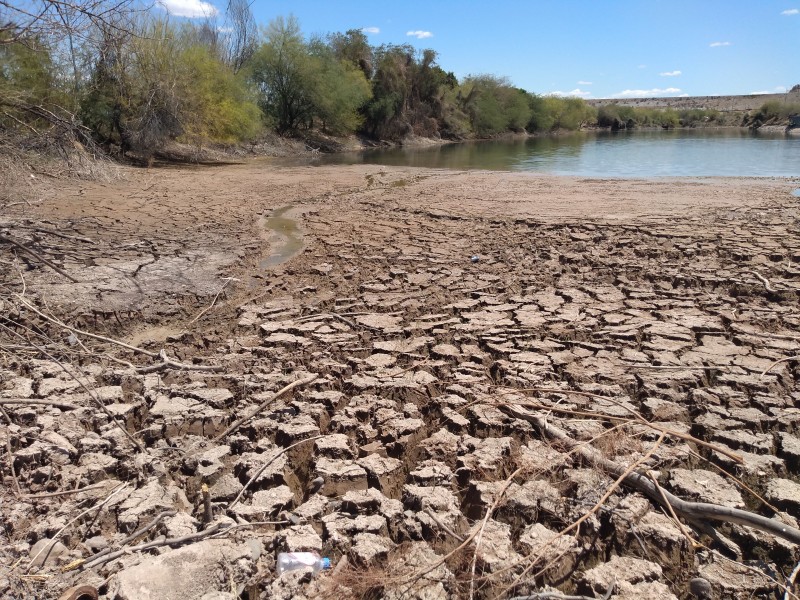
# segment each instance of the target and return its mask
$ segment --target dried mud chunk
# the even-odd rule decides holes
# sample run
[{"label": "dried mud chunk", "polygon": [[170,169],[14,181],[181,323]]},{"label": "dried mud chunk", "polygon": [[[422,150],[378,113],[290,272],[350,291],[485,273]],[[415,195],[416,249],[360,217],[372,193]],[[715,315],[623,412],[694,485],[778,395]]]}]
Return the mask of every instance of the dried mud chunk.
[{"label": "dried mud chunk", "polygon": [[757,454],[772,454],[774,441],[772,435],[753,433],[741,430],[729,430],[727,431],[721,431],[711,436],[711,441],[716,442],[721,442],[729,447],[738,450],[743,450]]},{"label": "dried mud chunk", "polygon": [[440,429],[422,441],[417,447],[423,451],[424,458],[435,460],[439,460],[452,468],[456,468],[456,456],[461,438],[444,429]]},{"label": "dried mud chunk", "polygon": [[368,486],[368,479],[366,470],[351,460],[332,459],[325,457],[318,457],[313,471],[316,477],[322,477],[325,483],[321,493],[327,496],[341,496],[352,490],[366,490]]},{"label": "dried mud chunk", "polygon": [[215,408],[226,408],[231,406],[234,396],[232,392],[225,388],[201,388],[185,392],[190,396],[198,399]]},{"label": "dried mud chunk", "polygon": [[525,528],[519,538],[518,546],[522,554],[526,556],[535,557],[537,571],[544,567],[543,577],[546,583],[561,581],[573,571],[577,563],[577,558],[581,551],[581,544],[571,535],[561,535],[539,523],[535,523]]},{"label": "dried mud chunk", "polygon": [[78,465],[85,468],[89,481],[93,483],[107,479],[115,473],[119,462],[118,460],[106,454],[98,453],[84,453],[78,461]]},{"label": "dried mud chunk", "polygon": [[678,468],[671,470],[669,477],[669,485],[673,492],[684,498],[739,508],[743,508],[744,504],[741,494],[733,485],[714,472],[699,469],[691,470]]},{"label": "dried mud chunk", "polygon": [[249,518],[250,520],[263,521],[268,520],[276,516],[280,511],[291,507],[294,500],[294,493],[286,484],[272,488],[254,492],[250,504],[238,504],[232,509],[236,514]]},{"label": "dried mud chunk", "polygon": [[301,525],[294,525],[276,534],[275,541],[277,547],[284,551],[292,552],[309,551],[315,551],[321,554],[323,547],[323,542],[320,536],[311,525],[305,524]]},{"label": "dried mud chunk", "polygon": [[370,533],[384,537],[388,536],[388,529],[387,520],[381,515],[359,515],[355,516],[339,513],[333,513],[322,518],[326,540],[342,551],[346,551],[351,547],[354,536],[358,533]]},{"label": "dried mud chunk", "polygon": [[242,580],[248,577],[252,568],[253,550],[246,544],[234,544],[225,540],[205,540],[146,559],[136,566],[124,569],[117,574],[115,600],[141,600],[145,598],[200,598],[209,591],[225,589],[230,589],[229,579]]},{"label": "dried mud chunk", "polygon": [[[392,572],[405,576],[409,573],[425,572],[421,577],[415,577],[411,583],[406,583],[403,579],[398,578],[396,584],[390,576],[384,588],[383,600],[447,600],[453,597],[452,593],[455,580],[454,575],[444,564],[440,564],[440,558],[426,542],[413,542],[404,546],[397,552],[390,554],[390,561],[393,566]],[[439,564],[435,569],[429,570],[432,564]]]},{"label": "dried mud chunk", "polygon": [[634,584],[622,581],[616,586],[616,590],[609,600],[677,600],[677,597],[672,593],[667,585],[661,582],[645,582]]},{"label": "dried mud chunk", "polygon": [[788,479],[775,478],[771,480],[766,487],[765,496],[768,501],[778,507],[787,510],[791,515],[796,517],[800,516],[800,484]]},{"label": "dried mud chunk", "polygon": [[321,432],[319,426],[310,415],[299,415],[287,423],[284,423],[279,426],[276,435],[276,443],[281,446],[286,447],[301,440],[318,435]]},{"label": "dried mud chunk", "polygon": [[355,453],[351,445],[350,439],[347,435],[340,433],[328,435],[316,440],[314,444],[316,455],[323,456],[333,459],[351,459],[355,458]]},{"label": "dried mud chunk", "polygon": [[609,561],[585,572],[581,578],[581,584],[592,593],[603,595],[614,582],[633,584],[656,581],[662,577],[662,568],[653,562],[631,557],[612,556]]},{"label": "dried mud chunk", "polygon": [[211,500],[216,502],[225,501],[225,502],[233,500],[241,491],[244,487],[241,482],[230,473],[226,473],[221,476],[209,489]]},{"label": "dried mud chunk", "polygon": [[[464,437],[458,445],[458,456],[456,464],[458,470],[463,470],[467,473],[473,474],[494,479],[499,479],[505,476],[506,468],[510,463],[510,459],[514,445],[513,438],[509,437],[496,438],[492,437],[481,439],[470,437]],[[458,477],[463,477],[461,472]]]},{"label": "dried mud chunk", "polygon": [[796,475],[800,473],[800,437],[786,432],[780,432],[778,435],[778,456],[784,459],[790,472]]},{"label": "dried mud chunk", "polygon": [[119,506],[117,520],[119,528],[122,532],[130,533],[143,524],[147,519],[164,510],[178,508],[189,511],[191,507],[182,490],[173,485],[163,486],[153,479],[143,487],[133,491]]},{"label": "dried mud chunk", "polygon": [[197,457],[198,463],[196,474],[201,477],[204,482],[209,483],[215,482],[222,474],[225,468],[225,464],[221,460],[230,455],[231,451],[230,446],[224,445],[210,447]]},{"label": "dried mud chunk", "polygon": [[[480,544],[477,548],[479,562],[486,571],[493,572],[501,570],[511,564],[517,564],[522,558],[513,547],[511,527],[505,523],[501,523],[493,519],[489,519],[485,521],[479,521],[470,529],[470,535],[476,534],[471,545],[475,548],[480,537]],[[505,571],[505,578],[513,577],[513,572]]]},{"label": "dried mud chunk", "polygon": [[357,533],[354,538],[354,542],[351,548],[349,555],[357,565],[366,566],[377,561],[381,561],[387,557],[390,551],[397,545],[388,538],[370,533]]},{"label": "dried mud chunk", "polygon": [[698,575],[707,580],[715,593],[715,597],[740,599],[749,598],[768,598],[775,588],[775,580],[766,574],[761,574],[759,570],[730,560],[722,560],[700,567]]},{"label": "dried mud chunk", "polygon": [[409,478],[411,483],[424,486],[438,486],[440,485],[449,486],[453,479],[453,473],[449,466],[437,460],[427,460],[418,464],[416,470],[409,472]]},{"label": "dried mud chunk", "polygon": [[396,459],[387,457],[382,457],[377,454],[371,454],[356,461],[358,465],[365,469],[368,475],[369,486],[377,489],[390,498],[399,497],[402,486],[405,480],[405,475],[402,462]]},{"label": "dried mud chunk", "polygon": [[528,523],[541,519],[541,512],[554,516],[562,513],[563,500],[560,492],[549,482],[541,480],[528,480],[521,486],[512,485],[507,492],[506,506],[507,510],[503,510],[504,520],[513,524],[519,524],[511,519],[521,520]]},{"label": "dried mud chunk", "polygon": [[186,435],[195,435],[209,437],[223,432],[226,414],[222,411],[208,407],[196,399],[180,397],[168,397],[160,394],[149,411],[151,418],[160,419],[163,423],[165,437],[170,438]]},{"label": "dried mud chunk", "polygon": [[[239,478],[240,482],[250,481],[250,489],[255,490],[285,484],[297,489],[301,486],[286,453],[276,447],[270,447],[262,453],[248,452],[242,454],[234,465],[234,474]],[[258,477],[253,479],[260,472]],[[261,471],[265,464],[265,469]]]},{"label": "dried mud chunk", "polygon": [[572,461],[568,455],[557,450],[550,445],[540,440],[533,439],[527,442],[528,443],[519,447],[518,466],[523,466],[535,473],[540,474],[558,472],[570,466]]}]

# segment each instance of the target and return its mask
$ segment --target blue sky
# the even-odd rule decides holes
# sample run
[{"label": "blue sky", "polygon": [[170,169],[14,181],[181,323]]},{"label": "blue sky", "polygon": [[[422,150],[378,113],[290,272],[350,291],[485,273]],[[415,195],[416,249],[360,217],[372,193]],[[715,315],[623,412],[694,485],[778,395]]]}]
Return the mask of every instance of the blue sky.
[{"label": "blue sky", "polygon": [[[539,94],[560,93],[590,98],[744,94],[781,92],[800,82],[800,0],[459,0],[404,0],[400,2],[385,0],[255,0],[251,6],[257,21],[265,25],[277,16],[296,16],[305,35],[363,28],[372,44],[410,44],[419,49],[431,48],[438,53],[440,66],[458,76],[486,73],[508,77],[514,85]],[[202,16],[203,12],[219,10],[218,21],[224,20],[225,0],[158,0],[177,16]]]}]

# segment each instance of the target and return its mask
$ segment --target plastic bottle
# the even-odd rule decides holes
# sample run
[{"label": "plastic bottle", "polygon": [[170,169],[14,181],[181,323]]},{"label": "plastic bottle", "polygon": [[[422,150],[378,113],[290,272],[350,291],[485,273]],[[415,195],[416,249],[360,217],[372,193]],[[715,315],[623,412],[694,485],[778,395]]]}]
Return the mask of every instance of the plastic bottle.
[{"label": "plastic bottle", "polygon": [[315,574],[332,566],[329,558],[323,558],[314,552],[290,552],[288,553],[279,553],[277,557],[277,573],[280,575],[285,572],[310,567]]}]

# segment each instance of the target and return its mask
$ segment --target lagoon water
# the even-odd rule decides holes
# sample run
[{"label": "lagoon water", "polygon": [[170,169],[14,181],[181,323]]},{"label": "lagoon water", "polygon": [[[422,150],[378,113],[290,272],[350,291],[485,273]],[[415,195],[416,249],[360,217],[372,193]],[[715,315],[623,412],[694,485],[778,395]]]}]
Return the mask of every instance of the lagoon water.
[{"label": "lagoon water", "polygon": [[755,133],[740,129],[691,130],[578,133],[557,137],[540,137],[509,141],[473,142],[423,148],[403,148],[324,156],[324,164],[378,164],[434,168],[524,171],[563,175],[624,178],[678,176],[726,176],[785,177],[800,176],[800,136],[794,135]]}]

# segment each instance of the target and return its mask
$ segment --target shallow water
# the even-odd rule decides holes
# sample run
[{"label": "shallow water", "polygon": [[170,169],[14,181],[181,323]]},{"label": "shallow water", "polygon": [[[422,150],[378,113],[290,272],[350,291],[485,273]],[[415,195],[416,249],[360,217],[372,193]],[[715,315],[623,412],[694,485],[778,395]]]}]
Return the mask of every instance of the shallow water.
[{"label": "shallow water", "polygon": [[275,210],[270,217],[264,219],[263,228],[270,236],[277,238],[277,246],[272,254],[259,262],[259,267],[264,270],[281,264],[287,261],[297,254],[303,248],[302,236],[296,221],[284,216],[294,206],[288,205]]},{"label": "shallow water", "polygon": [[404,148],[324,156],[320,164],[378,164],[435,168],[503,170],[594,177],[732,176],[787,177],[800,175],[800,137],[780,134],[761,134],[739,129],[689,130],[579,133],[557,137],[540,137],[509,141],[460,143],[426,148]]}]

